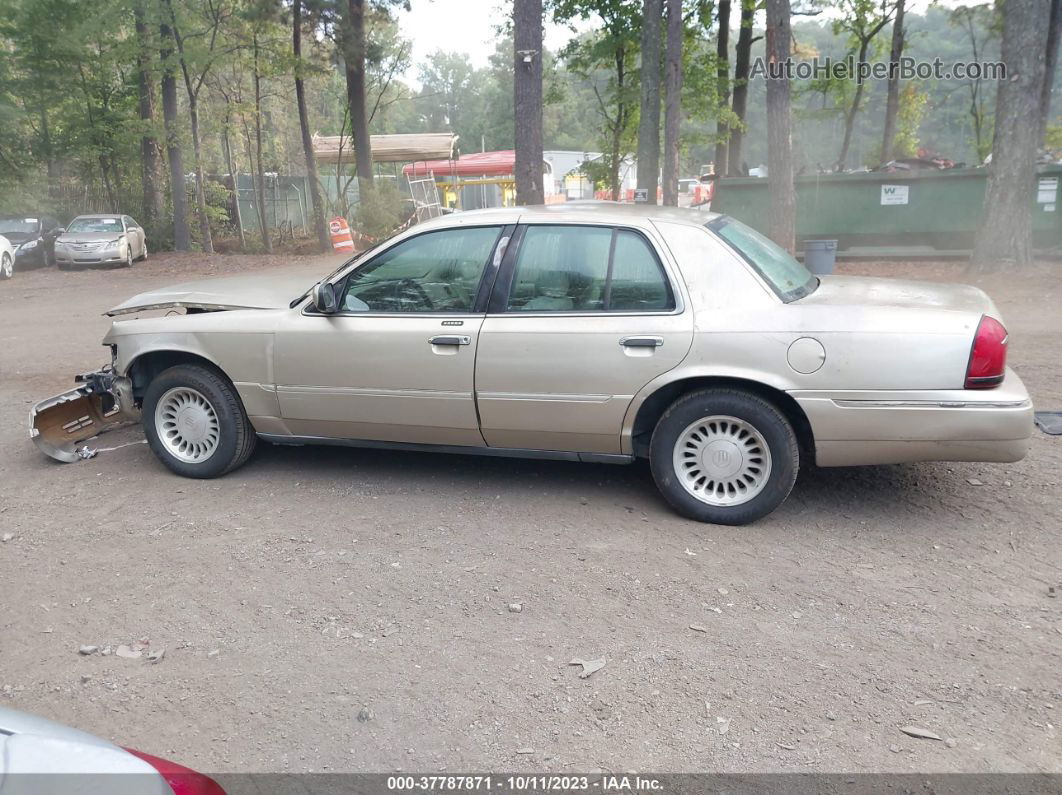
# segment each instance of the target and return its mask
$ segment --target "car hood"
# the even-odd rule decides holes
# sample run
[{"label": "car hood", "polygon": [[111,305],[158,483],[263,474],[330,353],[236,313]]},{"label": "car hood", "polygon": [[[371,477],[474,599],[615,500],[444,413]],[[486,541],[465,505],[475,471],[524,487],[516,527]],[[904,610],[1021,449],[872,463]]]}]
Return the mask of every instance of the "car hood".
[{"label": "car hood", "polygon": [[31,239],[35,239],[39,236],[35,233],[6,232],[4,233],[0,233],[0,236],[6,237],[12,245],[16,246]]},{"label": "car hood", "polygon": [[158,309],[177,308],[194,308],[214,311],[241,309],[270,309],[285,308],[312,284],[313,278],[305,273],[278,273],[274,271],[267,274],[258,273],[188,282],[139,294],[112,308],[104,314],[111,316]]},{"label": "car hood", "polygon": [[124,236],[125,232],[112,231],[110,232],[81,232],[64,234],[58,238],[57,242],[64,243],[99,242],[106,242],[117,239]]},{"label": "car hood", "polygon": [[889,306],[900,308],[925,308],[987,314],[1000,318],[999,312],[989,297],[979,288],[967,285],[939,283],[922,281],[850,276],[823,276],[819,288],[799,302],[804,305]]}]

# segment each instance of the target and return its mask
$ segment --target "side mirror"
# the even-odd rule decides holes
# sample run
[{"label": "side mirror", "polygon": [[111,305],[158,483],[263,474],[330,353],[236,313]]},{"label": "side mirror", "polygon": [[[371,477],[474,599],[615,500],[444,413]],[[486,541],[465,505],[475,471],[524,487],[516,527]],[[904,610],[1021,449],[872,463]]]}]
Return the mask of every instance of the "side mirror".
[{"label": "side mirror", "polygon": [[333,285],[327,282],[319,282],[313,288],[311,294],[311,300],[313,305],[317,311],[323,314],[334,314],[337,310],[337,299]]}]

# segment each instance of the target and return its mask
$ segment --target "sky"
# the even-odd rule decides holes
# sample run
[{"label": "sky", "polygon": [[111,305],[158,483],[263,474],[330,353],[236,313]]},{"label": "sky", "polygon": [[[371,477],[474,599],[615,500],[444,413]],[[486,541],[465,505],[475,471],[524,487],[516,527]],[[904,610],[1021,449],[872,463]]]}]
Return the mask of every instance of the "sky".
[{"label": "sky", "polygon": [[[504,35],[500,30],[511,11],[511,3],[504,0],[410,0],[411,11],[398,10],[397,16],[401,34],[413,43],[411,66],[404,77],[407,82],[418,86],[417,67],[437,50],[467,53],[475,68],[486,66],[499,38]],[[574,35],[568,27],[547,22],[544,31],[544,45],[548,50],[555,51],[563,47]],[[588,29],[591,25],[587,24],[580,29]]]},{"label": "sky", "polygon": [[[499,38],[503,35],[500,30],[511,10],[511,3],[504,0],[410,0],[411,11],[398,10],[397,17],[402,35],[411,41],[413,47],[411,65],[404,78],[407,83],[419,86],[417,76],[418,66],[437,50],[467,53],[474,67],[486,66]],[[568,27],[547,22],[544,31],[544,45],[551,51],[559,51],[575,34]],[[924,13],[931,0],[908,0],[908,13]],[[941,0],[944,6],[972,5],[986,0]],[[577,23],[579,31],[592,29],[593,22]]]}]

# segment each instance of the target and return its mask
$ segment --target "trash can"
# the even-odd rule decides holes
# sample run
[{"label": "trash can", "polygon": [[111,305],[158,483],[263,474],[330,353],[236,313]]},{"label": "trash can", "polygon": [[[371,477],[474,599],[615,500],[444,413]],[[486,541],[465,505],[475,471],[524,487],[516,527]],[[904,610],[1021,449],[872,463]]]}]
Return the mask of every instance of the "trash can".
[{"label": "trash can", "polygon": [[804,245],[804,264],[814,275],[828,275],[833,273],[838,240],[805,240]]}]

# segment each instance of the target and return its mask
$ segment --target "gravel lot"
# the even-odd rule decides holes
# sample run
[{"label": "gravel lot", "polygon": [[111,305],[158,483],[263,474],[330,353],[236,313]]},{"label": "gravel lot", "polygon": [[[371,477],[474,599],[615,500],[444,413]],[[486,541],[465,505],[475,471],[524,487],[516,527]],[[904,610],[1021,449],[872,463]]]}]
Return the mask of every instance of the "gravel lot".
[{"label": "gravel lot", "polygon": [[[108,435],[94,460],[64,466],[44,458],[26,437],[26,415],[31,403],[69,387],[71,374],[103,364],[104,310],[137,291],[190,277],[291,266],[280,257],[159,255],[129,271],[27,272],[0,286],[0,534],[0,705],[38,713],[209,772],[450,770],[662,771],[1062,771],[1061,599],[1049,598],[1049,586],[1062,586],[1062,438],[1037,434],[1030,457],[1016,465],[943,464],[807,471],[783,508],[751,528],[702,526],[674,516],[657,495],[645,468],[332,449],[260,447],[249,465],[220,481],[176,479],[152,458],[137,428]],[[979,281],[1001,306],[1011,332],[1012,357],[1040,408],[1062,408],[1062,298],[1056,266]],[[877,263],[846,270],[964,281],[960,265]],[[141,641],[166,654],[160,662],[78,653],[81,644],[116,647]],[[608,664],[585,680],[569,660],[602,656]],[[308,280],[330,268],[333,258],[300,258]],[[907,724],[929,729],[948,741],[918,740],[900,732]]]}]

